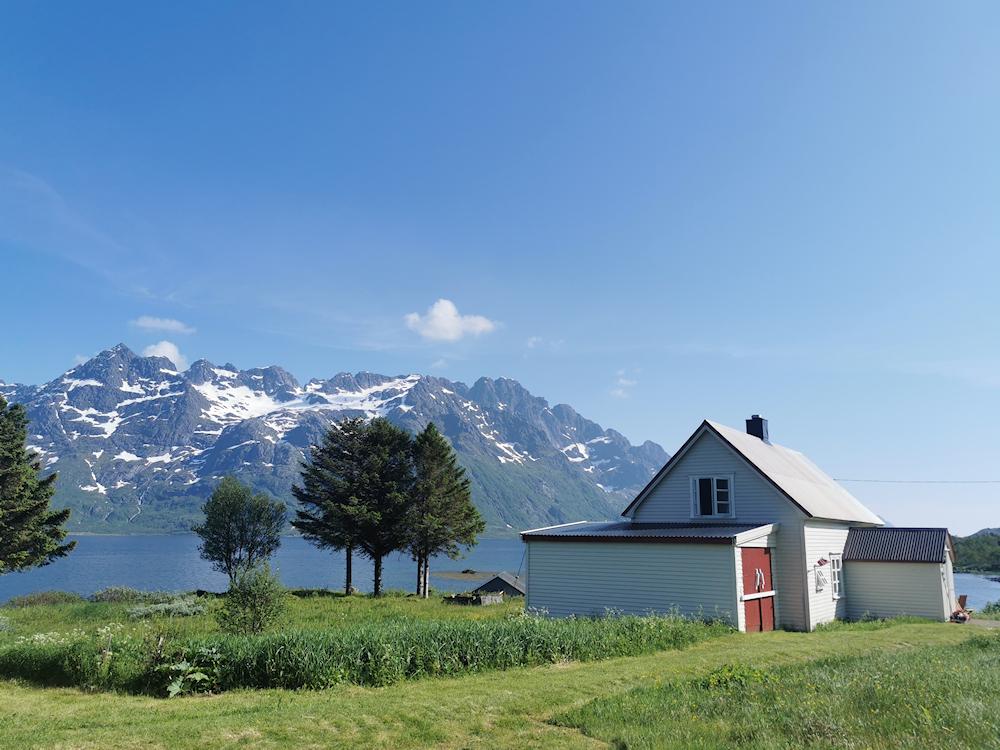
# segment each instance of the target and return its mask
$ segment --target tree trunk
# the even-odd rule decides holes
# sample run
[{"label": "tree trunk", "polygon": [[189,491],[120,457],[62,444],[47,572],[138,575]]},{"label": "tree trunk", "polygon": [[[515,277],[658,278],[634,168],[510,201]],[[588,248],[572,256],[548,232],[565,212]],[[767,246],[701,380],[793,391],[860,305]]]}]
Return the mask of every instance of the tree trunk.
[{"label": "tree trunk", "polygon": [[428,581],[429,577],[429,555],[424,557],[422,586],[423,594],[423,598],[429,598],[429,585]]},{"label": "tree trunk", "polygon": [[352,574],[352,547],[347,545],[346,549],[345,572],[345,594],[349,596],[353,593]]},{"label": "tree trunk", "polygon": [[374,570],[373,593],[373,597],[378,597],[381,595],[382,583],[382,561],[383,559],[381,555],[374,556]]},{"label": "tree trunk", "polygon": [[422,595],[422,581],[423,559],[423,555],[419,553],[416,555],[417,569],[416,594],[418,597]]}]

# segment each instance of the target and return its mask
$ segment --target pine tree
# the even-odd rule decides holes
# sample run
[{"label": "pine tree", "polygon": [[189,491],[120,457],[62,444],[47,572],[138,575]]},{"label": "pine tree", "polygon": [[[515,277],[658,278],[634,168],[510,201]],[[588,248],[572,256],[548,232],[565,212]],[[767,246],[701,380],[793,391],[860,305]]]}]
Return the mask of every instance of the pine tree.
[{"label": "pine tree", "polygon": [[231,587],[239,575],[255,568],[273,555],[280,545],[280,536],[286,520],[286,510],[283,504],[262,493],[254,494],[251,488],[233,477],[227,476],[222,479],[203,507],[205,521],[192,529],[202,539],[200,547],[201,557],[212,562],[215,569],[228,575]]},{"label": "pine tree", "polygon": [[52,510],[50,502],[55,490],[56,474],[40,478],[41,465],[38,455],[26,449],[28,418],[22,405],[9,405],[0,395],[0,574],[46,564],[59,557],[64,556],[75,547],[75,542],[65,542],[66,532],[64,525],[69,518],[70,510]]},{"label": "pine tree", "polygon": [[352,569],[352,555],[358,533],[348,509],[359,502],[357,492],[361,470],[362,438],[366,428],[363,418],[352,418],[330,426],[319,445],[313,447],[309,460],[304,464],[301,473],[302,484],[291,489],[300,505],[291,524],[307,539],[320,548],[345,551],[345,594],[353,594]]},{"label": "pine tree", "polygon": [[472,502],[470,488],[470,481],[459,464],[454,450],[432,422],[415,439],[413,445],[415,479],[412,491],[409,513],[409,537],[408,548],[418,565],[417,594],[428,598],[429,561],[432,556],[443,553],[454,559],[460,554],[460,546],[468,547],[475,544],[477,535],[485,529],[485,523]]},{"label": "pine tree", "polygon": [[374,562],[373,596],[380,596],[382,589],[382,565],[384,557],[394,551],[405,548],[409,537],[409,507],[413,483],[412,439],[409,433],[383,418],[375,418],[365,427],[361,442],[360,473],[355,490],[356,502],[345,509],[356,532],[357,549]]}]

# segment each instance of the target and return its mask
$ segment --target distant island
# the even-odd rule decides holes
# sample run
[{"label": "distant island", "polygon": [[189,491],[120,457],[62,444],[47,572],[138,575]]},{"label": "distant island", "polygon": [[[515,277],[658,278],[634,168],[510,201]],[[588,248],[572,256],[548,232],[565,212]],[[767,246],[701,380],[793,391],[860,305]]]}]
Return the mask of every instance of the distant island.
[{"label": "distant island", "polygon": [[959,572],[1000,574],[1000,528],[985,528],[967,537],[958,537],[954,538],[956,561],[955,570]]}]

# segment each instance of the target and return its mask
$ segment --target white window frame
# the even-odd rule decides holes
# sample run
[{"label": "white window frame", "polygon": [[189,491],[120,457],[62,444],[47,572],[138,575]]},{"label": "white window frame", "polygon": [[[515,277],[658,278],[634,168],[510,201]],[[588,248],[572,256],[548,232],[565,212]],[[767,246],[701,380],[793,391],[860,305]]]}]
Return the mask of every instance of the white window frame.
[{"label": "white window frame", "polygon": [[[734,474],[709,474],[707,475],[691,475],[689,479],[691,499],[691,519],[735,518]],[[713,513],[709,515],[704,515],[700,513],[699,493],[699,480],[712,479],[712,503]],[[728,484],[728,497],[729,509],[728,513],[719,513],[717,509],[718,498],[717,493],[717,480],[725,480]]]},{"label": "white window frame", "polygon": [[830,575],[831,593],[834,600],[841,599],[844,595],[844,587],[843,566],[842,553],[830,553],[829,557],[830,565]]}]

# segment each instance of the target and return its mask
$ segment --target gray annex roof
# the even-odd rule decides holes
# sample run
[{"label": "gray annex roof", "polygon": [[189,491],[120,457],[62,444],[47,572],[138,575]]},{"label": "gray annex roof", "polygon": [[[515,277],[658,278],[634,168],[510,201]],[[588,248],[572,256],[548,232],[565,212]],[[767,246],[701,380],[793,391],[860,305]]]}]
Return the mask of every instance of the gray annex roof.
[{"label": "gray annex roof", "polygon": [[850,528],[842,557],[845,562],[911,562],[944,563],[946,554],[953,554],[948,530],[944,528],[914,528],[885,527],[881,528]]},{"label": "gray annex roof", "polygon": [[759,529],[764,532],[777,525],[757,523],[731,524],[689,523],[645,523],[624,521],[626,522],[580,522],[525,531],[520,534],[525,541],[541,540],[622,541],[638,541],[676,543],[706,543],[731,544],[739,535]]}]

